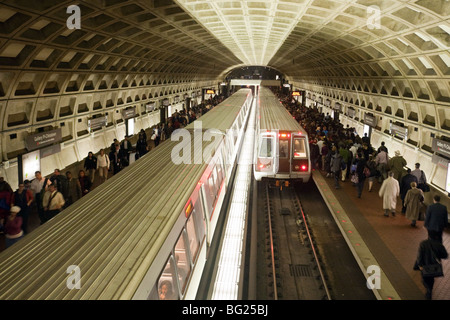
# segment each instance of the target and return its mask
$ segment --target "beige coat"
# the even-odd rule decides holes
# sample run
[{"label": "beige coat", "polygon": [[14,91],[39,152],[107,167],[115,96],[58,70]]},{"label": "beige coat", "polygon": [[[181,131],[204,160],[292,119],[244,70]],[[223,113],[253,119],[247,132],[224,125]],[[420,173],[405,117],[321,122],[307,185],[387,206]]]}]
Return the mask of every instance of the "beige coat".
[{"label": "beige coat", "polygon": [[397,197],[399,197],[400,189],[398,181],[392,177],[388,177],[388,178],[384,180],[381,187],[379,191],[379,196],[383,198],[383,209],[387,209],[392,211],[396,209]]},{"label": "beige coat", "polygon": [[411,189],[407,191],[407,193],[404,200],[404,204],[406,207],[406,218],[410,220],[418,220],[420,211],[422,205],[420,200],[423,199],[423,192],[422,190],[415,187]]}]

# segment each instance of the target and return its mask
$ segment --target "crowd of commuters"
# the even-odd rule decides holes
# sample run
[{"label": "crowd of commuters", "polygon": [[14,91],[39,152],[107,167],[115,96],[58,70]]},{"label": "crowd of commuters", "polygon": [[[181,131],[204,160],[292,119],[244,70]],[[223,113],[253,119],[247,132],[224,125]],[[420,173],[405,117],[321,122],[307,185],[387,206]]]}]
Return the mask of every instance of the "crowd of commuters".
[{"label": "crowd of commuters", "polygon": [[[29,217],[32,212],[36,212],[41,225],[47,222],[69,206],[87,194],[93,189],[95,180],[101,183],[105,182],[110,174],[115,175],[130,164],[130,157],[133,153],[136,161],[144,156],[150,151],[152,147],[145,130],[141,129],[134,147],[127,136],[120,143],[116,138],[111,145],[109,154],[103,148],[97,156],[91,151],[83,161],[82,168],[75,177],[70,170],[62,174],[59,169],[55,169],[53,174],[48,177],[43,177],[40,171],[35,171],[35,177],[32,181],[27,180],[19,184],[18,189],[14,192],[9,184],[0,176],[0,233],[4,234],[6,248],[18,241],[29,232]],[[215,95],[203,103],[194,106],[188,110],[175,111],[164,123],[157,124],[152,130],[152,135],[150,139],[156,148],[162,141],[169,139],[173,131],[187,125],[216,106],[227,97],[223,95]]]},{"label": "crowd of commuters", "polygon": [[309,108],[300,104],[290,96],[277,91],[278,98],[308,133],[312,168],[323,170],[327,177],[333,177],[335,188],[340,189],[340,183],[350,180],[357,190],[357,197],[361,198],[365,185],[365,181],[369,180],[367,190],[371,193],[375,181],[380,182],[379,195],[382,199],[382,208],[385,217],[396,216],[397,200],[401,200],[402,208],[401,212],[411,221],[410,225],[415,228],[417,220],[424,220],[424,226],[428,233],[428,238],[420,243],[417,258],[414,269],[421,271],[422,281],[426,290],[426,299],[431,299],[435,277],[443,276],[441,260],[447,258],[448,254],[442,242],[443,231],[448,226],[448,215],[446,206],[440,204],[440,195],[434,195],[432,204],[427,206],[424,202],[425,198],[424,192],[430,192],[425,173],[420,168],[420,163],[414,163],[414,171],[407,167],[407,162],[398,149],[391,158],[384,142],[377,146],[372,145],[366,134],[361,138],[351,126],[344,127],[340,122],[335,120],[328,114],[323,114],[315,108]]}]

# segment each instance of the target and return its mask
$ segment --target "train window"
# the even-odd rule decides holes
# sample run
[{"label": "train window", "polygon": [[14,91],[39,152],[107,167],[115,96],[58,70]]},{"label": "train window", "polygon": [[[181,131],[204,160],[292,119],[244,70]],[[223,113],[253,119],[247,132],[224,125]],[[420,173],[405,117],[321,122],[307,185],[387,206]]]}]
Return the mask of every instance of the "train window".
[{"label": "train window", "polygon": [[178,279],[182,294],[184,294],[185,288],[186,288],[187,280],[191,271],[191,267],[189,257],[187,253],[185,241],[184,232],[182,232],[177,243],[175,247],[175,258],[177,269]]},{"label": "train window", "polygon": [[294,151],[294,158],[305,158],[307,157],[306,152],[305,143],[305,139],[303,138],[294,138],[294,147],[293,145]]},{"label": "train window", "polygon": [[170,256],[166,264],[166,266],[160,277],[158,281],[158,296],[159,300],[177,300],[178,298],[177,280],[176,280],[174,264],[172,255]]},{"label": "train window", "polygon": [[272,154],[272,137],[262,137],[260,140],[259,154],[258,157],[273,157]]},{"label": "train window", "polygon": [[194,210],[194,214],[191,214],[186,224],[186,228],[188,236],[189,245],[192,261],[193,262],[195,262],[196,257],[198,253],[199,243],[198,232],[195,231],[195,226],[194,222],[195,218],[193,217],[198,214]]},{"label": "train window", "polygon": [[[194,225],[196,226],[197,234],[199,240],[202,240],[205,235],[206,225],[202,208],[202,205],[199,197],[194,206],[194,215],[193,213],[194,219]],[[188,231],[189,233],[189,229],[188,227]]]},{"label": "train window", "polygon": [[289,154],[289,141],[287,140],[280,140],[279,143],[279,157],[282,158],[288,158]]}]

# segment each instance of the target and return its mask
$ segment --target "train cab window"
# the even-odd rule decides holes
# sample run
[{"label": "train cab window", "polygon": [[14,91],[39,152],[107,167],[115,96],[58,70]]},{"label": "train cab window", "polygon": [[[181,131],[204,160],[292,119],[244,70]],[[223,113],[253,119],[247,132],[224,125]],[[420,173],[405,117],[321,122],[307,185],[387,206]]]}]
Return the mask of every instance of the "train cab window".
[{"label": "train cab window", "polygon": [[272,152],[272,137],[262,137],[260,140],[259,154],[258,157],[269,157],[267,158],[273,157]]},{"label": "train cab window", "polygon": [[191,266],[189,258],[186,247],[185,241],[184,232],[182,232],[175,247],[175,259],[177,270],[178,279],[182,294],[184,294],[186,288],[187,280],[191,271]]},{"label": "train cab window", "polygon": [[194,216],[198,214],[194,210],[193,214],[190,215],[186,224],[187,236],[188,234],[189,247],[191,255],[192,262],[195,262],[196,257],[198,253],[199,246],[200,240],[199,242],[198,232],[196,232],[195,224],[194,219],[195,221],[195,217]]},{"label": "train cab window", "polygon": [[158,296],[159,300],[178,300],[178,290],[176,277],[174,265],[173,258],[174,257],[170,256],[162,273],[158,281]]},{"label": "train cab window", "polygon": [[306,152],[305,143],[305,139],[303,138],[294,138],[294,147],[293,145],[294,153],[294,158],[305,158],[307,157]]},{"label": "train cab window", "polygon": [[280,140],[279,143],[279,157],[282,158],[288,158],[289,156],[289,141],[287,140]]}]

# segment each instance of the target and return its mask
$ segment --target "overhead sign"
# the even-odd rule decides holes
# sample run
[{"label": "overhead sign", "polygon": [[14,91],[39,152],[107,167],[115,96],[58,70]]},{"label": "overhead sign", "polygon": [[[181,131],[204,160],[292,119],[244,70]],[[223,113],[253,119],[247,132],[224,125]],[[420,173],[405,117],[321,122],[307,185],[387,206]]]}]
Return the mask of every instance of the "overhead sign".
[{"label": "overhead sign", "polygon": [[364,118],[364,123],[372,127],[376,127],[377,123],[377,119],[376,117],[371,115],[367,113],[365,113]]},{"label": "overhead sign", "polygon": [[335,110],[339,111],[340,113],[341,109],[341,104],[337,102],[335,102],[334,109]]},{"label": "overhead sign", "polygon": [[434,138],[432,141],[432,150],[440,154],[445,156],[450,157],[450,143],[446,141]]},{"label": "overhead sign", "polygon": [[347,116],[350,116],[348,117],[354,118],[356,114],[356,110],[351,108],[348,108],[347,111]]},{"label": "overhead sign", "polygon": [[134,106],[133,108],[127,109],[122,110],[122,116],[124,120],[135,117],[136,115],[136,109]]},{"label": "overhead sign", "polygon": [[408,132],[408,128],[406,127],[402,127],[398,125],[391,123],[391,134],[403,140],[407,137]]},{"label": "overhead sign", "polygon": [[146,106],[146,111],[147,113],[151,112],[155,110],[155,104],[154,102],[152,103],[148,103]]},{"label": "overhead sign", "polygon": [[207,89],[206,92],[206,94],[215,94],[215,90],[211,89]]},{"label": "overhead sign", "polygon": [[26,138],[26,146],[27,150],[31,151],[34,150],[57,143],[62,141],[62,135],[61,128],[60,128],[53,130],[39,133],[31,135]]},{"label": "overhead sign", "polygon": [[298,91],[293,91],[292,94],[292,96],[301,96],[300,92]]},{"label": "overhead sign", "polygon": [[88,120],[88,126],[90,130],[95,130],[107,125],[107,116],[101,116],[103,117],[93,118]]}]

